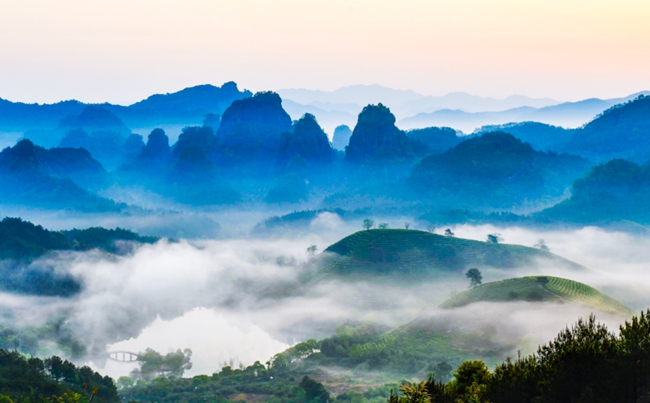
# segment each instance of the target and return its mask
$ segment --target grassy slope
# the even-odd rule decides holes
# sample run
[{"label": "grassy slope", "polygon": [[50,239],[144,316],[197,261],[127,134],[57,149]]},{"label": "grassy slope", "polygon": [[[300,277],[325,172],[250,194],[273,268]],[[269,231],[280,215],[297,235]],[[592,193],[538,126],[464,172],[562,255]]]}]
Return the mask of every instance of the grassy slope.
[{"label": "grassy slope", "polygon": [[585,284],[566,279],[546,276],[542,277],[529,276],[487,283],[456,295],[442,304],[441,308],[452,308],[464,306],[475,302],[532,301],[574,302],[592,307],[603,311],[627,316],[632,314],[629,308],[616,300]]},{"label": "grassy slope", "polygon": [[[434,315],[421,317],[405,325],[387,332],[370,342],[352,347],[351,356],[360,362],[371,359],[376,356],[402,354],[432,359],[443,357],[452,361],[456,360],[481,359],[488,363],[495,363],[504,358],[514,346],[502,344],[494,341],[490,330],[464,331],[459,327]],[[488,283],[459,294],[442,304],[441,308],[454,308],[481,301],[529,301],[566,303],[570,302],[586,305],[603,311],[626,316],[631,315],[631,311],[626,306],[589,286],[575,281],[554,277],[524,277]]]},{"label": "grassy slope", "polygon": [[459,271],[471,266],[489,266],[503,268],[511,268],[534,265],[538,259],[544,260],[554,265],[574,269],[581,269],[581,266],[551,253],[528,247],[517,245],[497,244],[437,235],[422,231],[398,229],[359,231],[328,247],[325,251],[332,253],[332,258],[329,262],[329,270],[339,274],[367,273],[378,274],[385,273],[430,274]]}]

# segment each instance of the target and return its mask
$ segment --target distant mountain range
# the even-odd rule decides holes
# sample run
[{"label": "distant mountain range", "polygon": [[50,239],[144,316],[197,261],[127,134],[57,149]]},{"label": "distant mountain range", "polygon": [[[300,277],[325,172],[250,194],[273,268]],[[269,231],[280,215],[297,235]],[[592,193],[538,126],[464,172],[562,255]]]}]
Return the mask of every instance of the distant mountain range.
[{"label": "distant mountain range", "polygon": [[[246,90],[240,91],[234,82],[228,82],[219,87],[211,85],[201,85],[184,89],[174,93],[152,95],[146,99],[128,106],[117,105],[106,103],[96,105],[114,114],[124,122],[128,127],[135,128],[157,126],[165,124],[181,124],[186,125],[201,124],[207,113],[220,114],[235,100],[252,96],[251,92]],[[89,105],[75,100],[65,101],[54,104],[28,104],[8,101],[0,98],[0,132],[17,132],[44,129],[52,129],[60,125],[62,120],[72,115],[78,115]]]},{"label": "distant mountain range", "polygon": [[529,106],[522,106],[501,111],[475,112],[469,112],[464,110],[447,108],[427,113],[419,113],[414,116],[403,119],[398,122],[399,127],[403,129],[409,129],[433,126],[448,126],[466,132],[471,132],[487,125],[497,125],[514,122],[525,122],[530,121],[544,123],[567,128],[575,128],[586,124],[603,111],[613,106],[636,98],[640,95],[649,95],[648,91],[638,93],[625,97],[605,100],[596,98],[573,102],[569,102],[537,108]]}]

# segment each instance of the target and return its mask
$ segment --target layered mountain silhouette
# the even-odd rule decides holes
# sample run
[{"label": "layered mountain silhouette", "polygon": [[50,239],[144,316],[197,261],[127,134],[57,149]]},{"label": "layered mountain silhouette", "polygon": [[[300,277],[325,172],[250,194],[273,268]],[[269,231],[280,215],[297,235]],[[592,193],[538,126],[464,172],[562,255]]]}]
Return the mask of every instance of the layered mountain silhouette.
[{"label": "layered mountain silhouette", "polygon": [[440,153],[446,151],[456,145],[463,140],[454,129],[446,127],[430,127],[428,128],[411,130],[406,132],[407,137],[414,140],[412,147],[417,154],[423,155]]},{"label": "layered mountain silhouette", "polygon": [[571,197],[559,204],[534,215],[537,219],[549,222],[571,222],[585,224],[605,224],[618,221],[628,221],[646,224],[650,224],[650,212],[646,206],[650,197],[650,167],[648,163],[641,165],[628,161],[616,159],[592,168],[590,173],[583,178],[576,180],[573,185]]},{"label": "layered mountain silhouette", "polygon": [[92,182],[105,180],[105,172],[99,163],[91,157],[87,151],[82,149],[58,149],[48,150],[35,146],[30,140],[22,140],[13,147],[7,148],[0,153],[0,194],[4,204],[61,209],[70,208],[81,211],[118,211],[123,207],[110,200],[102,198],[80,187],[70,178],[74,178],[82,182],[87,181]]},{"label": "layered mountain silhouette", "polygon": [[208,113],[222,113],[234,100],[248,97],[252,95],[248,90],[240,91],[235,82],[227,82],[220,87],[209,85],[201,85],[184,89],[174,93],[152,95],[148,98],[128,106],[116,105],[107,103],[96,105],[85,104],[78,101],[66,101],[53,104],[36,104],[16,103],[6,100],[0,99],[0,131],[14,132],[19,131],[42,130],[51,130],[58,126],[61,121],[71,115],[79,115],[87,106],[96,106],[112,113],[130,127],[149,127],[158,125],[175,123],[186,124],[199,124]]},{"label": "layered mountain silhouette", "polygon": [[446,152],[424,158],[415,168],[409,180],[414,189],[435,199],[457,206],[505,208],[512,207],[529,200],[534,200],[546,197],[558,197],[578,178],[588,170],[588,161],[580,157],[563,154],[547,153],[534,150],[530,145],[509,134],[501,132],[493,132],[465,140]]},{"label": "layered mountain silhouette", "polygon": [[569,130],[536,122],[517,123],[483,128],[483,131],[501,130],[509,133],[531,144],[538,149],[570,153],[583,156],[594,161],[603,162],[616,158],[626,159],[640,163],[646,162],[650,157],[650,98],[642,95],[633,100],[615,106],[603,112],[581,128]]}]

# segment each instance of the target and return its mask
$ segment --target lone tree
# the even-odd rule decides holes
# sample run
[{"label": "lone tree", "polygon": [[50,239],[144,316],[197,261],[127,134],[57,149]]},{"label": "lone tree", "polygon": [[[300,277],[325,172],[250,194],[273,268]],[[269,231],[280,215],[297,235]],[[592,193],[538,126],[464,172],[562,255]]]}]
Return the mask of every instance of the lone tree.
[{"label": "lone tree", "polygon": [[374,225],[374,220],[367,218],[363,220],[363,228],[366,230],[370,230]]},{"label": "lone tree", "polygon": [[466,277],[470,280],[470,284],[469,288],[473,288],[482,284],[482,275],[480,271],[476,268],[470,268],[465,274]]},{"label": "lone tree", "polygon": [[444,235],[448,237],[453,237],[456,235],[450,230],[452,229],[447,228],[445,231]]},{"label": "lone tree", "polygon": [[411,223],[410,222],[406,222],[404,224],[406,230],[407,228],[407,231],[410,227]]},{"label": "lone tree", "polygon": [[307,251],[310,256],[314,256],[316,254],[317,250],[317,246],[316,245],[312,245],[307,248]]},{"label": "lone tree", "polygon": [[495,233],[493,234],[489,234],[488,233],[486,242],[498,244],[498,243],[503,242],[503,239],[499,233]]},{"label": "lone tree", "polygon": [[430,233],[435,233],[436,227],[435,225],[430,225],[428,226],[427,226],[426,230]]},{"label": "lone tree", "polygon": [[537,244],[534,245],[534,247],[544,252],[550,252],[550,250],[548,246],[546,244],[544,239],[539,239]]},{"label": "lone tree", "polygon": [[388,223],[380,223],[378,226],[379,229],[388,229]]}]

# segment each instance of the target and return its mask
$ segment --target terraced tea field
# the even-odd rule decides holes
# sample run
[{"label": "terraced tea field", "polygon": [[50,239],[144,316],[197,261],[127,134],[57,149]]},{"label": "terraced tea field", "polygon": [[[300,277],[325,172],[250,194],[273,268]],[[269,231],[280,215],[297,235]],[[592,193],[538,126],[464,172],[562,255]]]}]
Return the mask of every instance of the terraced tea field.
[{"label": "terraced tea field", "polygon": [[347,275],[354,274],[391,274],[398,273],[423,275],[459,272],[469,267],[491,267],[504,268],[533,267],[541,262],[571,270],[579,270],[585,268],[573,262],[548,252],[525,246],[490,243],[432,234],[424,231],[396,229],[374,229],[355,233],[328,247],[325,251],[331,253],[332,258],[328,262],[328,269],[334,273]]},{"label": "terraced tea field", "polygon": [[581,304],[607,312],[628,316],[632,314],[630,309],[618,301],[587,285],[582,283],[562,278],[546,276],[530,276],[528,277],[516,278],[487,283],[458,294],[442,304],[441,308],[449,309],[468,305],[477,302],[533,301],[548,301],[562,303],[568,302]]}]

